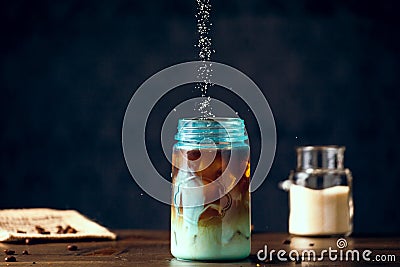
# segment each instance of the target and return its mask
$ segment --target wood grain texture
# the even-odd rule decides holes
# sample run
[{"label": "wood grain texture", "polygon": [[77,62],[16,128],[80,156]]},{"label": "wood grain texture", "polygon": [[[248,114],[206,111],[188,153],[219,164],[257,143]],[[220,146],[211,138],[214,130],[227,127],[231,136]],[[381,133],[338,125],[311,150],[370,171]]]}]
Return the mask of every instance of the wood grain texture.
[{"label": "wood grain texture", "polygon": [[[116,231],[119,237],[117,241],[105,241],[101,242],[89,241],[75,243],[78,247],[78,251],[68,251],[66,247],[72,243],[48,243],[27,245],[23,244],[0,244],[0,250],[10,249],[16,251],[17,262],[0,262],[0,266],[118,266],[244,266],[343,266],[364,266],[368,264],[380,264],[376,262],[366,262],[361,259],[359,262],[351,261],[330,261],[326,254],[323,261],[310,261],[306,259],[300,262],[283,262],[274,257],[272,262],[261,262],[257,260],[256,253],[266,245],[268,246],[268,251],[282,249],[288,252],[293,249],[301,252],[306,249],[316,251],[317,259],[321,254],[321,250],[330,248],[337,249],[337,238],[311,238],[291,236],[286,233],[256,233],[252,235],[252,254],[248,259],[238,262],[185,262],[174,259],[169,252],[169,231],[129,230]],[[373,251],[369,258],[373,259],[377,254],[384,255],[395,255],[397,262],[385,263],[394,266],[400,265],[400,237],[374,237],[350,237],[346,238],[348,246],[342,250],[357,249],[361,252],[366,249]],[[22,250],[28,250],[31,255],[22,255]]]}]

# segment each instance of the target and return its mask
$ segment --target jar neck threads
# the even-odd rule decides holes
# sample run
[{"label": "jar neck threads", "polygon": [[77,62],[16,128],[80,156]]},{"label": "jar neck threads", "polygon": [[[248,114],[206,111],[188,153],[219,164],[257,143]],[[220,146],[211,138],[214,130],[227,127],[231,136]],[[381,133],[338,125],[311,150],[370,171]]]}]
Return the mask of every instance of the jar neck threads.
[{"label": "jar neck threads", "polygon": [[220,143],[231,143],[242,142],[248,140],[248,137],[245,128],[244,121],[239,118],[186,118],[184,119],[180,119],[178,123],[178,131],[175,136],[175,140],[183,142],[203,143],[207,143],[207,140],[211,142],[211,141],[217,144]]}]

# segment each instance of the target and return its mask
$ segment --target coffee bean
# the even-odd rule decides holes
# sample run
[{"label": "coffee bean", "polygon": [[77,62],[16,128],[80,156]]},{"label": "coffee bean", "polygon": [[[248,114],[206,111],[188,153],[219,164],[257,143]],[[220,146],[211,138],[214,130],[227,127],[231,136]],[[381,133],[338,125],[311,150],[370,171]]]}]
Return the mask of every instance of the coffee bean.
[{"label": "coffee bean", "polygon": [[38,226],[35,226],[36,231],[40,234],[46,230],[40,226],[36,225]]},{"label": "coffee bean", "polygon": [[5,256],[5,261],[8,262],[16,262],[16,258],[13,256],[7,256],[6,258]]},{"label": "coffee bean", "polygon": [[73,228],[69,228],[67,231],[67,233],[74,233],[72,234],[77,233],[77,230]]},{"label": "coffee bean", "polygon": [[5,249],[4,252],[6,255],[14,255],[15,253],[15,251],[7,249]]},{"label": "coffee bean", "polygon": [[78,247],[75,245],[68,245],[67,248],[69,251],[74,251],[78,250]]},{"label": "coffee bean", "polygon": [[23,250],[22,253],[22,255],[29,255],[29,252],[27,250]]},{"label": "coffee bean", "polygon": [[64,233],[77,233],[77,230],[72,227],[69,225],[64,229]]},{"label": "coffee bean", "polygon": [[63,234],[63,227],[59,225],[57,227],[57,234]]},{"label": "coffee bean", "polygon": [[283,241],[283,244],[287,245],[291,243],[291,241],[287,239]]},{"label": "coffee bean", "polygon": [[43,227],[39,226],[35,226],[36,231],[40,234],[47,234],[45,235],[50,234],[50,231],[46,231]]}]

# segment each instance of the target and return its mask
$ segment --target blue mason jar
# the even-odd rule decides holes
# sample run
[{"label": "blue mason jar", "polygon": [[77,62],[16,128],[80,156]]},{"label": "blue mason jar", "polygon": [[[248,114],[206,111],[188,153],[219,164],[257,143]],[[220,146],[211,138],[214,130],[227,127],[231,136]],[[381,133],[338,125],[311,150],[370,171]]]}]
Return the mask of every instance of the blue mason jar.
[{"label": "blue mason jar", "polygon": [[250,219],[250,194],[249,190],[250,174],[250,149],[248,143],[248,138],[243,120],[238,118],[196,118],[192,119],[180,119],[178,123],[178,131],[175,137],[176,143],[173,148],[172,169],[171,241],[171,254],[179,259],[190,260],[234,260],[246,258],[250,253],[251,244]]}]

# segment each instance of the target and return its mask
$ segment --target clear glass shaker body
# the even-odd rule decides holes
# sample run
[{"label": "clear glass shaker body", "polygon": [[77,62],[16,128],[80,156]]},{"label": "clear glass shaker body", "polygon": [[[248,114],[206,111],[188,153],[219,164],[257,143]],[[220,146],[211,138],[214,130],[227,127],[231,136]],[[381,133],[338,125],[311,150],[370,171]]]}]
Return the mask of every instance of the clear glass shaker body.
[{"label": "clear glass shaker body", "polygon": [[290,199],[289,232],[296,235],[309,236],[350,235],[353,230],[353,210],[352,187],[352,176],[349,169],[344,168],[343,162],[345,147],[331,146],[308,146],[297,148],[297,166],[296,170],[291,172],[288,180],[282,183],[283,189],[288,190]]}]

